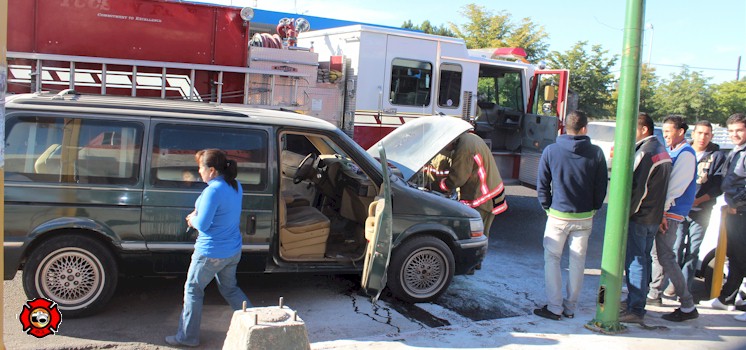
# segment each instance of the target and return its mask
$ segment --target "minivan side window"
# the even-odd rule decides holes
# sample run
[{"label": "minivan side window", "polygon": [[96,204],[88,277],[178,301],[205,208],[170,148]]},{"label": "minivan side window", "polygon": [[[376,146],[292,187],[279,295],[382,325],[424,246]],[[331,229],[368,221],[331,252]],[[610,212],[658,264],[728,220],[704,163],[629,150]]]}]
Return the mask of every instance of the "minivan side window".
[{"label": "minivan side window", "polygon": [[238,167],[237,179],[245,191],[260,191],[266,189],[268,176],[267,172],[268,144],[268,137],[266,132],[257,130],[220,127],[211,127],[164,123],[156,125],[155,131],[151,167],[151,183],[156,186],[161,187],[203,188],[195,159],[195,153],[203,149],[214,148],[224,151],[229,159],[236,160]]},{"label": "minivan side window", "polygon": [[140,166],[143,125],[137,122],[78,118],[22,116],[8,120],[5,150],[5,169],[9,180],[41,182],[103,184],[112,185],[132,185],[137,183]]}]

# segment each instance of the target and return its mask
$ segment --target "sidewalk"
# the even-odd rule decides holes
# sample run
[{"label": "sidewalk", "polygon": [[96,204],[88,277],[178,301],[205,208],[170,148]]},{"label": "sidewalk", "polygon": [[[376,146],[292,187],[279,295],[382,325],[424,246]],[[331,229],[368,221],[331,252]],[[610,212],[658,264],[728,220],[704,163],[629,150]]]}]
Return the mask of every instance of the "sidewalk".
[{"label": "sidewalk", "polygon": [[595,309],[580,309],[575,318],[555,321],[531,315],[478,322],[470,325],[444,327],[400,334],[392,334],[352,340],[342,340],[314,343],[311,348],[317,350],[340,349],[358,349],[377,350],[427,348],[427,349],[468,348],[489,349],[493,348],[508,349],[530,349],[534,348],[569,349],[601,349],[605,350],[628,349],[661,349],[674,348],[678,350],[723,349],[746,349],[746,323],[733,319],[743,311],[731,312],[698,307],[700,318],[680,323],[669,322],[661,319],[661,315],[674,310],[678,303],[666,300],[663,307],[649,307],[645,320],[648,326],[663,326],[663,329],[647,330],[636,324],[627,324],[628,333],[613,335],[605,335],[588,330],[583,326],[595,317]]}]

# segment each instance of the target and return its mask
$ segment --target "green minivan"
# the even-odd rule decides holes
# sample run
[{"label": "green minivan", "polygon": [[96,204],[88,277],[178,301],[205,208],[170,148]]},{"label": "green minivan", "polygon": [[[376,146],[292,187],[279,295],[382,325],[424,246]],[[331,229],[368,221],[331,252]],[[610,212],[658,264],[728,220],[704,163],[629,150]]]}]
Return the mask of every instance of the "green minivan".
[{"label": "green minivan", "polygon": [[457,118],[436,116],[419,118],[396,130],[366,152],[341,130],[326,121],[290,112],[206,103],[114,96],[80,95],[68,89],[58,94],[45,93],[14,95],[6,97],[5,158],[5,280],[10,280],[22,269],[23,285],[28,298],[44,297],[56,302],[66,317],[91,315],[104,306],[114,293],[120,275],[150,276],[186,274],[197,233],[187,229],[185,219],[203,188],[194,159],[197,150],[218,147],[237,161],[244,194],[242,221],[243,254],[238,273],[363,273],[362,287],[376,300],[385,285],[396,297],[409,302],[428,302],[440,296],[448,287],[454,274],[471,272],[486,254],[487,243],[479,213],[463,204],[424,189],[421,168],[449,142],[472,125]]}]

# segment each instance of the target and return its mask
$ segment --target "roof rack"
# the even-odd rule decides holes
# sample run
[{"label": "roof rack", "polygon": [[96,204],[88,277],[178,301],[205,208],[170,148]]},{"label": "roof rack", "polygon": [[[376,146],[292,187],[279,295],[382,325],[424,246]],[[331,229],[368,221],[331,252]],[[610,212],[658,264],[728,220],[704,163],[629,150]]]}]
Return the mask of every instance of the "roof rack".
[{"label": "roof rack", "polygon": [[31,105],[51,105],[62,106],[69,105],[72,101],[77,106],[93,108],[114,109],[121,109],[147,111],[179,112],[202,115],[210,115],[247,118],[247,114],[239,112],[224,109],[222,105],[194,101],[178,100],[165,100],[157,98],[146,98],[115,95],[82,94],[72,89],[66,89],[57,93],[43,92],[38,92],[32,95],[39,98],[31,98],[14,100],[17,103]]}]

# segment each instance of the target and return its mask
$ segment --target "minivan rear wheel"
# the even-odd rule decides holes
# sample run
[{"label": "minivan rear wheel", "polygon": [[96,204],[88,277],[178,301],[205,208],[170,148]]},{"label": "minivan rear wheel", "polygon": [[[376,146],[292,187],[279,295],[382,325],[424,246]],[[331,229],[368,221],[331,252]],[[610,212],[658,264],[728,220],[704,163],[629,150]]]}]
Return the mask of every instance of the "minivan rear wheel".
[{"label": "minivan rear wheel", "polygon": [[23,278],[24,290],[29,298],[46,298],[58,304],[60,310],[66,318],[87,316],[97,312],[102,306],[106,304],[113,294],[117,283],[117,266],[109,250],[100,242],[92,238],[80,235],[65,235],[52,238],[40,244],[30,255],[23,269]]},{"label": "minivan rear wheel", "polygon": [[391,277],[388,281],[388,286],[394,296],[402,300],[413,303],[428,302],[437,299],[449,286],[455,271],[455,260],[449,247],[441,240],[431,236],[420,236],[406,241],[394,250],[389,269]]}]

